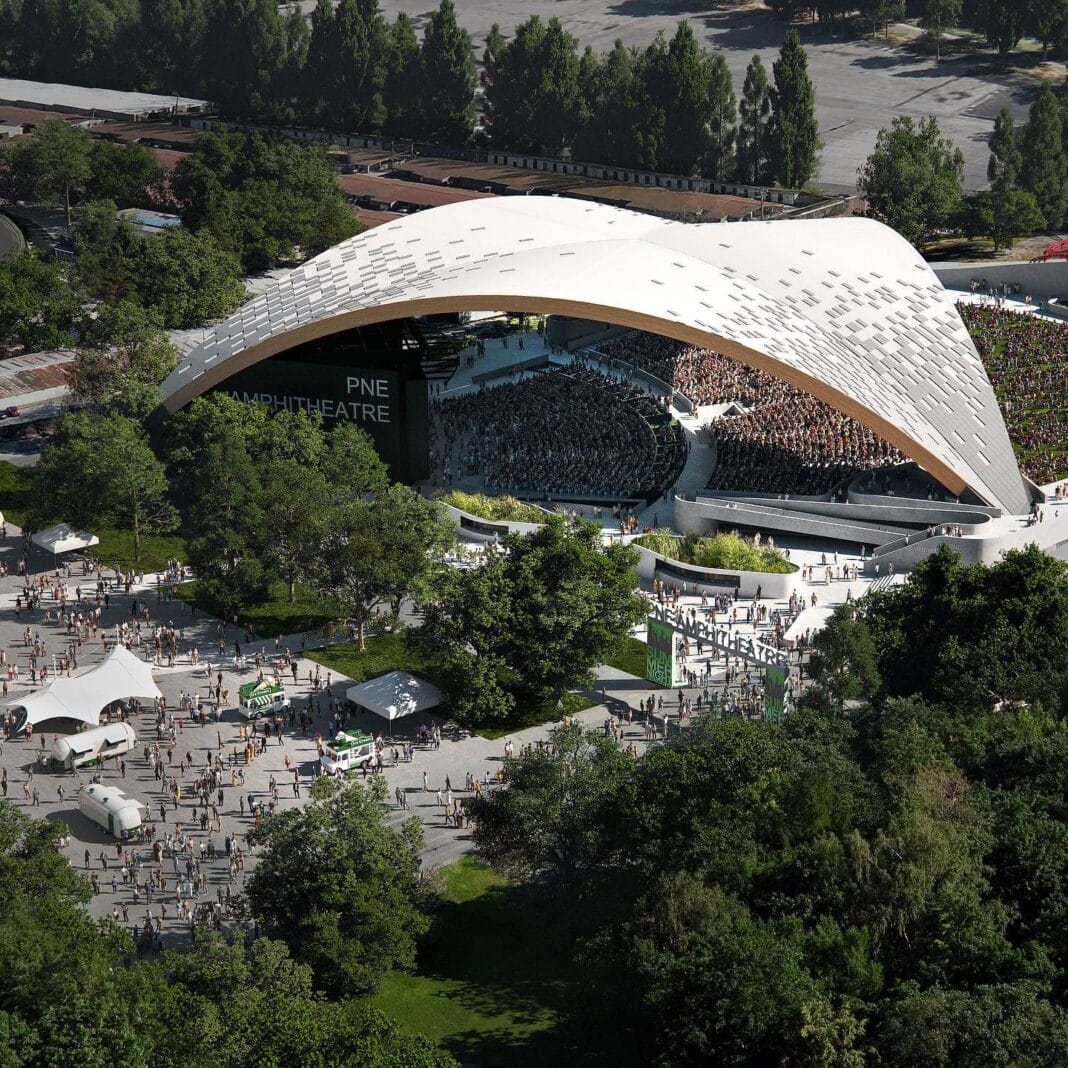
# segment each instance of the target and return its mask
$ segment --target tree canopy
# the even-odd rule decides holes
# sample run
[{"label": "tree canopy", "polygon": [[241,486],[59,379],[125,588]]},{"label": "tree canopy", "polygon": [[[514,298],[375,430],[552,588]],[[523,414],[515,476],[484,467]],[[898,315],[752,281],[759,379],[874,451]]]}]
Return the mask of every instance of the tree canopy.
[{"label": "tree canopy", "polygon": [[618,544],[602,547],[598,527],[583,522],[569,529],[561,519],[553,519],[530,535],[510,535],[503,540],[505,552],[468,571],[442,571],[424,606],[424,623],[418,634],[444,665],[445,685],[453,714],[467,723],[509,722],[517,713],[520,719],[561,700],[567,690],[590,681],[592,668],[609,656],[645,613],[644,602],[634,593],[636,551]]},{"label": "tree canopy", "polygon": [[918,246],[928,240],[938,228],[946,226],[957,212],[962,194],[963,154],[941,135],[937,122],[932,115],[917,122],[910,116],[899,116],[878,134],[875,148],[859,172],[858,186],[867,200],[869,213],[894,228],[908,240]]}]

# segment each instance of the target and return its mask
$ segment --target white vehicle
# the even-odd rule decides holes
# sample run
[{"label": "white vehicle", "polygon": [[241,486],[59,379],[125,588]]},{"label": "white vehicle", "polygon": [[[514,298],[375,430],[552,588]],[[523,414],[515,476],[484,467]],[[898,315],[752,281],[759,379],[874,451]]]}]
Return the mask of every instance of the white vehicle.
[{"label": "white vehicle", "polygon": [[376,746],[372,737],[360,731],[348,732],[342,731],[332,740],[324,743],[321,759],[322,771],[328,775],[340,775],[350,770],[373,766],[376,760]]},{"label": "white vehicle", "polygon": [[265,715],[270,715],[287,710],[291,703],[281,683],[267,680],[262,680],[241,685],[238,692],[238,710],[244,718],[253,720]]},{"label": "white vehicle", "polygon": [[51,758],[54,766],[69,770],[121,755],[135,748],[137,740],[134,728],[127,722],[119,721],[72,735],[57,738],[52,745]]},{"label": "white vehicle", "polygon": [[82,788],[78,795],[80,811],[108,832],[118,838],[124,838],[142,826],[142,812],[146,810],[146,806],[138,800],[125,796],[121,790],[115,787],[98,783],[94,783]]}]

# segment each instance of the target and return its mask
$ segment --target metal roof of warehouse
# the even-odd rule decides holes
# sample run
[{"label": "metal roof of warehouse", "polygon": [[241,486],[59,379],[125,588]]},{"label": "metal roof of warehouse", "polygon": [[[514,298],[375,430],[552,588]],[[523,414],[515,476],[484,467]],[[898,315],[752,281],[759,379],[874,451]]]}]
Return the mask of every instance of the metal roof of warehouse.
[{"label": "metal roof of warehouse", "polygon": [[135,117],[144,115],[207,110],[208,102],[203,100],[159,94],[111,90],[7,78],[0,78],[0,104],[80,113]]}]

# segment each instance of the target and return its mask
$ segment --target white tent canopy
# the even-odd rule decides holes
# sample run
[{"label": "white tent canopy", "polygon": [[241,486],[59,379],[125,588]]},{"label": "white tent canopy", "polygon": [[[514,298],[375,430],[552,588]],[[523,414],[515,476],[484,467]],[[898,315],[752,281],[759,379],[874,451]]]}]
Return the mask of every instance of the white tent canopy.
[{"label": "white tent canopy", "polygon": [[33,534],[31,539],[34,544],[47,551],[55,554],[84,549],[99,544],[99,538],[85,531],[79,531],[67,524],[62,523]]},{"label": "white tent canopy", "polygon": [[349,701],[391,721],[418,712],[433,709],[441,704],[441,691],[426,680],[404,671],[394,671],[349,688],[345,693]]},{"label": "white tent canopy", "polygon": [[41,722],[58,718],[74,719],[94,726],[99,724],[101,711],[113,702],[133,697],[151,699],[161,696],[161,692],[154,682],[150,665],[140,660],[123,646],[116,646],[106,659],[84,674],[71,678],[59,678],[36,692],[6,701],[7,707],[20,707],[26,710],[26,724],[35,725]]}]

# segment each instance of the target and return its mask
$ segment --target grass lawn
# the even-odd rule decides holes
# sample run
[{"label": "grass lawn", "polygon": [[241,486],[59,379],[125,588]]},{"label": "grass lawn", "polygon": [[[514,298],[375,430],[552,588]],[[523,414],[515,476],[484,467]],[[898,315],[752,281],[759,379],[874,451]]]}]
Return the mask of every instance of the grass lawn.
[{"label": "grass lawn", "polygon": [[28,469],[5,462],[0,462],[0,509],[6,521],[18,526],[23,527],[25,514],[29,504],[30,484],[30,474]]},{"label": "grass lawn", "polygon": [[[336,617],[336,613],[331,613],[314,592],[297,584],[295,602],[290,605],[286,583],[277,582],[270,585],[268,599],[263,603],[244,607],[238,614],[241,625],[250,627],[259,637],[270,638],[282,635],[322,630]],[[217,615],[217,611],[198,594],[196,581],[178,586],[173,593],[176,598],[188,604],[194,604],[203,611]]]},{"label": "grass lawn", "polygon": [[417,974],[389,973],[372,1002],[374,1006],[398,1020],[402,1026],[425,1036],[462,1062],[518,1068],[573,1063],[561,1014],[579,993],[587,977],[571,958],[572,939],[557,916],[545,915],[506,883],[499,874],[468,857],[441,869],[444,906],[440,914],[437,940],[421,953]]},{"label": "grass lawn", "polygon": [[147,573],[165,570],[168,561],[173,558],[186,560],[185,538],[178,534],[141,534],[141,561],[135,564],[132,530],[122,528],[93,528],[92,532],[99,537],[99,545],[87,551],[87,555],[108,567],[118,567],[123,570],[139,569]]},{"label": "grass lawn", "polygon": [[328,668],[359,682],[396,670],[409,671],[437,684],[440,678],[433,664],[429,663],[415,648],[410,648],[406,640],[407,630],[400,630],[367,636],[365,643],[366,649],[361,652],[356,641],[346,642],[307,652],[308,657]]},{"label": "grass lawn", "polygon": [[647,665],[647,643],[628,635],[619,653],[606,660],[606,664],[616,669],[641,678],[645,677]]}]

